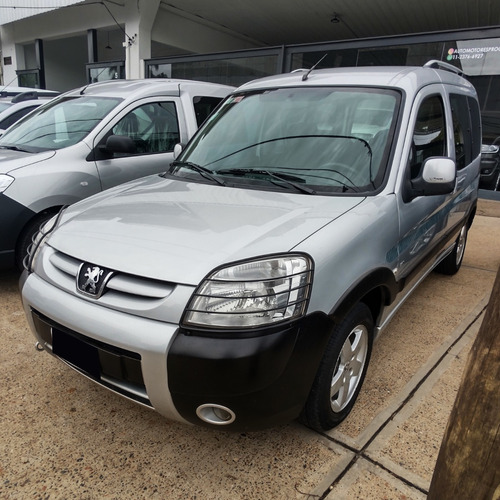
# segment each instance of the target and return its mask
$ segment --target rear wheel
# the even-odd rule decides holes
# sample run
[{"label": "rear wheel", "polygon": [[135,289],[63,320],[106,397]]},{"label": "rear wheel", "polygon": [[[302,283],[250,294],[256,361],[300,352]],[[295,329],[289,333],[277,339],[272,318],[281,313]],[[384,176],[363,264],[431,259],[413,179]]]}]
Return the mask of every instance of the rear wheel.
[{"label": "rear wheel", "polygon": [[463,259],[467,240],[468,230],[468,225],[466,222],[461,229],[453,250],[436,268],[436,271],[442,274],[453,275],[457,273],[461,266]]},{"label": "rear wheel", "polygon": [[306,404],[301,415],[301,421],[306,425],[319,431],[328,430],[341,423],[351,411],[361,388],[366,372],[371,354],[373,335],[373,319],[369,309],[364,303],[358,303],[336,327],[330,338]]}]

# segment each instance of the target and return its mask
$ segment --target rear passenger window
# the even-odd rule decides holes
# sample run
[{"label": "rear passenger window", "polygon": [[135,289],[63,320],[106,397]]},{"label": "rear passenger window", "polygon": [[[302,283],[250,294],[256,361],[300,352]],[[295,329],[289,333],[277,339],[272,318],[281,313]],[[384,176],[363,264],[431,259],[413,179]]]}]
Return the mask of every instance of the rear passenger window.
[{"label": "rear passenger window", "polygon": [[419,109],[413,135],[412,147],[409,160],[411,175],[411,179],[415,178],[420,174],[422,166],[427,158],[447,156],[446,151],[446,136],[445,119],[443,103],[440,96],[431,96],[423,101]]},{"label": "rear passenger window", "polygon": [[468,165],[471,161],[479,155],[481,146],[481,132],[479,108],[476,100],[466,96],[458,94],[450,94],[450,100],[453,120],[455,151],[457,169],[461,169]]},{"label": "rear passenger window", "polygon": [[193,104],[197,122],[198,127],[202,124],[220,102],[223,98],[217,97],[197,96],[193,98]]},{"label": "rear passenger window", "polygon": [[453,123],[456,165],[458,170],[462,169],[472,161],[472,134],[468,102],[466,95],[450,94],[450,100],[452,113]]}]

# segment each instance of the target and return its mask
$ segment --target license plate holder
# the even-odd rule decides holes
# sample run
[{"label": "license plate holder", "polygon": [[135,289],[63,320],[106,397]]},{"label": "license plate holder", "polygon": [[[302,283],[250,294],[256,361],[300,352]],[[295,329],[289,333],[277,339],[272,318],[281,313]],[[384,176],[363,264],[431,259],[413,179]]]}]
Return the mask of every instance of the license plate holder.
[{"label": "license plate holder", "polygon": [[100,379],[101,368],[99,358],[98,348],[85,342],[77,337],[57,329],[53,327],[52,336],[52,344],[53,354],[61,358],[92,378],[98,380]]}]

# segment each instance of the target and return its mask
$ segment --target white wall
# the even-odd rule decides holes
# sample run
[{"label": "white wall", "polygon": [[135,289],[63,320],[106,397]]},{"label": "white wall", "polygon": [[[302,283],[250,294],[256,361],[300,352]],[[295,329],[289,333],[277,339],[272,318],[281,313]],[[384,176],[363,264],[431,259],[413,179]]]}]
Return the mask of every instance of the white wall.
[{"label": "white wall", "polygon": [[[16,80],[16,69],[30,69],[31,60],[30,49],[27,49],[28,61],[25,57],[23,45],[32,44],[36,38],[43,40],[44,47],[46,86],[56,90],[68,90],[86,83],[85,65],[88,61],[87,48],[87,30],[98,29],[98,53],[100,61],[126,59],[127,77],[143,77],[144,59],[151,57],[151,40],[155,42],[155,57],[189,53],[201,53],[250,48],[256,48],[256,44],[236,34],[203,24],[160,7],[157,12],[158,0],[154,3],[149,0],[124,0],[124,7],[111,2],[106,3],[116,19],[130,37],[139,32],[137,40],[133,46],[123,49],[122,45],[127,39],[124,34],[101,3],[86,3],[45,13],[0,26],[0,36],[2,43],[2,65],[4,57],[11,57],[14,64],[3,67],[5,83]],[[107,42],[108,30],[112,41],[112,51],[106,51],[103,47]],[[141,14],[153,12],[153,21],[140,18]],[[158,53],[163,45],[166,54]],[[151,29],[143,28],[152,25]]]}]

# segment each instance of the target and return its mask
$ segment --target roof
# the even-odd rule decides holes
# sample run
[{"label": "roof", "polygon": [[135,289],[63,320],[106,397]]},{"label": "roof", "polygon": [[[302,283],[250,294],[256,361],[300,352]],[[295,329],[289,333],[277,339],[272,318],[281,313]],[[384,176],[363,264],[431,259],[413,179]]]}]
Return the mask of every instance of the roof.
[{"label": "roof", "polygon": [[108,97],[119,97],[126,98],[130,96],[136,97],[142,94],[145,96],[154,95],[169,95],[178,96],[180,92],[180,86],[184,88],[203,89],[204,95],[209,89],[213,90],[210,94],[225,96],[235,88],[226,85],[188,80],[176,79],[139,79],[137,80],[111,80],[94,83],[68,92],[64,95],[90,95]]},{"label": "roof", "polygon": [[352,86],[364,86],[410,88],[420,88],[430,83],[443,82],[473,88],[469,82],[454,72],[426,67],[382,67],[370,66],[368,67],[350,67],[313,70],[298,70],[291,73],[272,76],[250,82],[240,87],[241,90],[248,90],[264,88],[302,86],[320,86],[329,85]]}]

